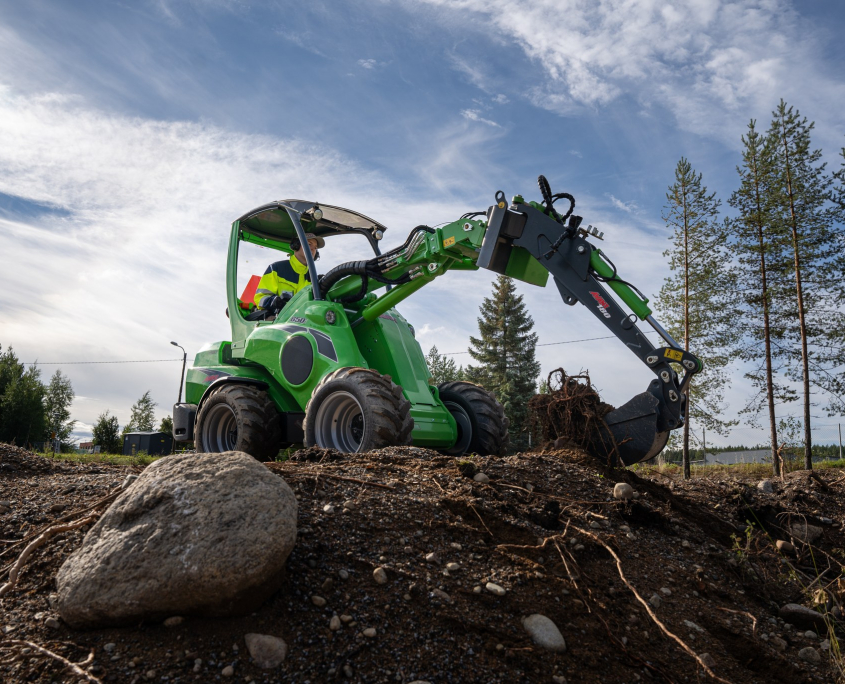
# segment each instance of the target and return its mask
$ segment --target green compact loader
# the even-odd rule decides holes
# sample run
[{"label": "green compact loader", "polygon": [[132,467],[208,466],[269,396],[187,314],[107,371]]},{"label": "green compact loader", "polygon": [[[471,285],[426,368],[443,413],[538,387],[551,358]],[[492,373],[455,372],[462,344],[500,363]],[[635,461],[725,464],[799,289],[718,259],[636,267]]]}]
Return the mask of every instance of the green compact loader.
[{"label": "green compact loader", "polygon": [[[645,296],[618,276],[614,264],[592,243],[603,236],[573,213],[575,199],[567,193],[552,194],[545,177],[538,179],[543,202],[528,202],[517,194],[509,204],[500,190],[488,211],[472,213],[441,227],[416,226],[401,245],[381,255],[379,245],[386,227],[357,212],[309,201],[282,200],[259,207],[233,222],[228,250],[227,293],[232,340],[208,344],[200,350],[187,374],[186,402],[174,406],[174,435],[177,441],[195,440],[197,452],[244,451],[261,460],[273,459],[286,445],[302,443],[349,453],[396,445],[416,445],[455,455],[466,453],[499,454],[507,447],[507,418],[494,396],[475,384],[458,381],[434,386],[413,328],[395,308],[400,302],[447,271],[485,268],[537,286],[545,286],[550,273],[565,304],[583,303],[656,375],[646,390],[606,416],[605,421],[614,438],[607,451],[627,465],[654,457],[665,446],[670,431],[684,425],[687,387],[702,363],[673,340],[652,316]],[[344,263],[319,276],[309,249],[305,249],[310,284],[288,299],[279,311],[259,309],[238,298],[237,264],[241,241],[290,254],[292,240],[306,245],[306,232],[324,238],[350,234],[363,236],[375,252],[372,259]],[[638,329],[638,321],[649,322],[666,344],[656,347]],[[554,204],[562,198],[570,204],[562,215]],[[610,291],[628,307],[623,310]]]}]

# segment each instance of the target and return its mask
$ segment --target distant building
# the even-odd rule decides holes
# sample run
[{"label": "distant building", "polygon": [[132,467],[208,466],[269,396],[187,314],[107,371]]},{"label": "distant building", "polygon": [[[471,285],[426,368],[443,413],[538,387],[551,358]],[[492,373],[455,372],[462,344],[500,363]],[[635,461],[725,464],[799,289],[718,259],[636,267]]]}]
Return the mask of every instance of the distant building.
[{"label": "distant building", "polygon": [[92,443],[94,442],[80,442],[79,445],[79,449],[85,450],[89,449],[93,449],[94,444]]}]

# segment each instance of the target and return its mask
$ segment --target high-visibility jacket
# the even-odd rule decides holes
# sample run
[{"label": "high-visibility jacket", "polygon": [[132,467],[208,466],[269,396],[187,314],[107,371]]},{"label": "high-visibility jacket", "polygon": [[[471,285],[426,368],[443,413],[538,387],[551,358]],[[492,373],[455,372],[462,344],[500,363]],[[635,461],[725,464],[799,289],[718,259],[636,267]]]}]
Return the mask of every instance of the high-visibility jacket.
[{"label": "high-visibility jacket", "polygon": [[254,299],[256,306],[261,306],[260,302],[264,297],[278,295],[287,290],[294,294],[310,283],[310,279],[307,264],[303,264],[292,254],[288,260],[280,261],[271,264],[260,279]]}]

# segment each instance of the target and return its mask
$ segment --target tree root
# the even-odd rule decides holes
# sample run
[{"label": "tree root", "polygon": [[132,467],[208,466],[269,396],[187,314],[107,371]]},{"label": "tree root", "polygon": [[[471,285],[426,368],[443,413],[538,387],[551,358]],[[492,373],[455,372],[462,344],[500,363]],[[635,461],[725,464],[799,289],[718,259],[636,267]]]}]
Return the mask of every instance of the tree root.
[{"label": "tree root", "polygon": [[[27,640],[10,640],[6,643],[14,647],[23,648],[29,648],[62,664],[66,670],[68,670],[76,676],[84,679],[92,684],[102,684],[102,681],[82,668],[91,664],[95,658],[93,650],[86,659],[78,663],[75,663],[52,651],[46,648]],[[10,662],[21,659],[23,656],[19,651]]]}]

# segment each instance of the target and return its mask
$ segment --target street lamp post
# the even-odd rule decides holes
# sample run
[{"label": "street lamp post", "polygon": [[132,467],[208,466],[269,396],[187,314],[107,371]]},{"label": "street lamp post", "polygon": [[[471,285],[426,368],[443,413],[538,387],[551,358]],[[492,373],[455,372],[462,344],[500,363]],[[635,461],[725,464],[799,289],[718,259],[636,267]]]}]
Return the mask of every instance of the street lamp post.
[{"label": "street lamp post", "polygon": [[187,354],[184,348],[175,341],[171,341],[171,345],[179,347],[183,352],[183,364],[182,371],[180,377],[180,383],[178,399],[177,403],[181,403],[181,399],[184,379],[186,364]]}]

